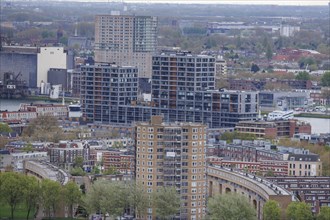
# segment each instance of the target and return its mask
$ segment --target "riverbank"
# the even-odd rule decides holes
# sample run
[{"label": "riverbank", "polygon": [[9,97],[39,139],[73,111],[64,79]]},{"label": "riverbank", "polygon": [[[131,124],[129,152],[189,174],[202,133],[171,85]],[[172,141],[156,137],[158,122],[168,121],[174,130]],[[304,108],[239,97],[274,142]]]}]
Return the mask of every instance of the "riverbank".
[{"label": "riverbank", "polygon": [[326,114],[314,113],[298,113],[300,114],[295,114],[294,117],[298,117],[311,118],[317,118],[326,119],[330,119],[330,114]]}]

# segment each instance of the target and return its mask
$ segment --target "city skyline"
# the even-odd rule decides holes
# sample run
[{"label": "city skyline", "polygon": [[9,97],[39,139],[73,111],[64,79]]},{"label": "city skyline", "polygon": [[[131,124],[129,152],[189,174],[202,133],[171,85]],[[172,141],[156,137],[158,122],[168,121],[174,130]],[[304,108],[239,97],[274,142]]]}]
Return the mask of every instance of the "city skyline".
[{"label": "city skyline", "polygon": [[[104,3],[108,2],[111,3],[115,2],[132,3],[145,3],[150,4],[154,3],[175,4],[209,4],[244,5],[265,5],[296,6],[325,6],[330,4],[330,0],[293,0],[289,1],[283,0],[240,0],[232,1],[234,0],[174,0],[118,0],[21,0],[28,2],[38,2],[36,1],[44,2],[48,1],[69,2],[87,2],[94,3],[92,2],[98,3],[102,2]],[[19,0],[11,0],[12,3]]]},{"label": "city skyline", "polygon": [[125,0],[60,0],[58,1],[63,1],[86,2],[109,2],[109,3],[113,2],[136,3],[156,3],[189,4],[223,4],[254,5],[273,5],[296,6],[325,6],[329,4],[330,2],[329,0],[318,0],[314,1],[310,0],[294,0],[290,1],[280,0],[274,1],[276,0],[239,0],[237,1],[229,0],[177,0]]}]

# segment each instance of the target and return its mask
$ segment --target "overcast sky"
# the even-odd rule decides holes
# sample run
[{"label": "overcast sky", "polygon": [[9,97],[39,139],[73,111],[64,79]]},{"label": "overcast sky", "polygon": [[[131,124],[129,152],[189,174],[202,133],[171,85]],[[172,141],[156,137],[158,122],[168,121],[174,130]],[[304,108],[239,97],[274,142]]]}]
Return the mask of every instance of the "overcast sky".
[{"label": "overcast sky", "polygon": [[74,1],[101,2],[131,2],[138,3],[136,2],[151,3],[181,3],[190,4],[194,3],[203,4],[258,4],[289,5],[326,5],[328,4],[330,0],[76,0]]}]

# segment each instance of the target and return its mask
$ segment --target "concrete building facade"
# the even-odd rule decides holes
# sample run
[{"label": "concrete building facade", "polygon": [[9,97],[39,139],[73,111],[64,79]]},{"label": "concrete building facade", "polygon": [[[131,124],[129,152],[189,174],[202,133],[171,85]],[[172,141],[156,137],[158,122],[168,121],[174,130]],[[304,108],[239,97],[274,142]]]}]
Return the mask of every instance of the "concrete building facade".
[{"label": "concrete building facade", "polygon": [[259,94],[260,99],[259,100],[260,109],[263,111],[284,110],[292,110],[296,108],[303,108],[307,107],[310,103],[310,97],[309,92],[303,91],[305,92],[293,92],[271,91],[261,91]]},{"label": "concrete building facade", "polygon": [[[117,111],[117,107],[121,105],[130,105],[137,100],[138,80],[138,76],[137,78],[138,71],[136,67],[121,67],[114,65],[96,65],[92,66],[85,66],[81,67],[81,84],[80,91],[82,110],[87,118],[92,118],[96,121],[102,122],[104,123],[117,122],[119,117],[125,117]],[[116,114],[111,114],[112,112],[116,112]]]},{"label": "concrete building facade", "polygon": [[296,134],[301,133],[307,134],[311,134],[311,125],[308,123],[303,121],[299,121],[295,119],[288,120],[284,120],[266,121],[241,121],[235,126],[235,130],[240,133],[249,134],[255,135],[258,138],[270,138],[275,139],[273,138],[288,137],[292,137]]},{"label": "concrete building facade", "polygon": [[68,74],[67,69],[54,68],[50,68],[47,73],[48,82],[52,85],[62,85],[62,90],[66,91],[70,88],[68,87],[70,84],[70,79],[68,76]]},{"label": "concrete building facade", "polygon": [[[206,162],[205,155],[206,133],[206,126],[201,124],[193,123],[163,123],[163,116],[152,116],[150,123],[137,123],[136,127],[136,182],[141,183],[151,197],[151,193],[161,187],[175,187],[180,196],[181,202],[176,218],[181,219],[204,219],[206,212]],[[149,207],[147,216],[141,217],[144,219],[155,219],[156,216],[155,209]]]},{"label": "concrete building facade", "polygon": [[41,82],[48,82],[48,72],[50,68],[54,68],[65,69],[67,68],[67,53],[65,52],[63,47],[41,47],[39,48],[37,67],[37,84],[39,88]]},{"label": "concrete building facade", "polygon": [[322,163],[320,159],[319,155],[313,154],[289,154],[287,159],[289,162],[288,166],[289,176],[321,176],[322,174]]},{"label": "concrete building facade", "polygon": [[123,66],[137,66],[139,73],[139,77],[151,77],[151,65],[152,55],[155,53],[157,44],[157,27],[158,21],[157,17],[145,16],[112,15],[97,15],[95,18],[95,61],[98,62],[114,63]]},{"label": "concrete building facade", "polygon": [[28,87],[37,88],[37,59],[38,47],[6,47],[4,46],[0,52],[0,81],[3,81],[4,73],[8,72],[12,72],[16,75],[21,72],[20,78],[25,81]]},{"label": "concrete building facade", "polygon": [[[103,87],[102,95],[96,93],[101,92],[101,88],[98,84],[103,80],[96,82],[100,78],[93,78],[93,72],[95,68],[102,68],[94,66],[83,66],[81,76],[81,93],[84,117],[95,122],[125,124],[131,124],[137,121],[146,121],[150,120],[151,115],[164,115],[164,121],[171,122],[190,122],[208,124],[209,128],[234,127],[239,121],[256,119],[258,114],[258,92],[251,91],[247,92],[218,90],[214,90],[215,81],[214,76],[215,57],[207,56],[193,55],[187,52],[181,52],[179,53],[165,53],[153,56],[153,73],[151,83],[151,101],[149,105],[140,105],[134,100],[137,100],[136,93],[128,94],[132,97],[123,98],[127,101],[118,101],[118,96],[122,94],[117,91],[109,92],[109,87]],[[119,76],[120,80],[134,80],[129,83],[135,82],[138,78],[136,73]],[[94,114],[95,109],[103,109],[108,114],[104,117],[100,117],[99,113]],[[117,75],[109,74],[107,80],[114,80],[118,81]],[[89,76],[86,75],[88,71],[92,71]],[[117,67],[123,69],[130,67]],[[120,89],[125,89],[123,84]],[[134,90],[136,87],[131,85]],[[114,84],[115,87],[120,84]]]}]

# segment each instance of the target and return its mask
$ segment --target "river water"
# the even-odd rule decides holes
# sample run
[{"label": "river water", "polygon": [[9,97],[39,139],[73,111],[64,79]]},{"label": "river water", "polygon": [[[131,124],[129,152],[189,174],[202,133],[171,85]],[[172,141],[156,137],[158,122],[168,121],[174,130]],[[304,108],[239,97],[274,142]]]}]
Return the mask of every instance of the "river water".
[{"label": "river water", "polygon": [[6,111],[4,110],[13,111],[17,111],[19,108],[21,103],[40,103],[38,104],[45,103],[49,103],[51,102],[47,102],[38,100],[34,100],[18,99],[0,99],[0,111]]},{"label": "river water", "polygon": [[296,119],[308,122],[311,124],[312,129],[312,133],[315,134],[326,133],[330,133],[330,119],[315,118],[311,118],[297,117]]},{"label": "river water", "polygon": [[[296,119],[301,120],[302,120],[310,123],[312,127],[312,133],[318,134],[321,133],[330,133],[330,119],[312,118],[307,118],[299,117]],[[20,100],[16,100],[0,99],[0,111],[8,110],[9,111],[16,111],[18,110],[21,103],[46,103],[48,102],[42,101],[26,100],[22,99]]]}]

